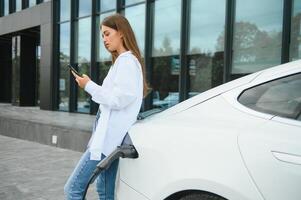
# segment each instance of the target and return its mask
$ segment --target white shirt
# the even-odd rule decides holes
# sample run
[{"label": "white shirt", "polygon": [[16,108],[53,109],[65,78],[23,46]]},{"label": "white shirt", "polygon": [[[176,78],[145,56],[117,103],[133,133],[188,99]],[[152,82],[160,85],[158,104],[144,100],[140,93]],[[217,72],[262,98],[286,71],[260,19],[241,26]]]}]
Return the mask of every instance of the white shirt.
[{"label": "white shirt", "polygon": [[94,134],[92,135],[91,142],[88,148],[91,154],[90,160],[100,160],[102,152],[106,156],[113,152],[118,145],[120,145],[127,132],[136,121],[142,103],[143,95],[143,79],[141,66],[137,58],[129,51],[127,51],[119,55],[115,61],[114,65],[110,69],[106,77],[103,82],[102,86],[98,85],[92,81],[90,81],[86,84],[85,89],[92,97],[93,101],[99,104],[99,108],[101,112]]}]

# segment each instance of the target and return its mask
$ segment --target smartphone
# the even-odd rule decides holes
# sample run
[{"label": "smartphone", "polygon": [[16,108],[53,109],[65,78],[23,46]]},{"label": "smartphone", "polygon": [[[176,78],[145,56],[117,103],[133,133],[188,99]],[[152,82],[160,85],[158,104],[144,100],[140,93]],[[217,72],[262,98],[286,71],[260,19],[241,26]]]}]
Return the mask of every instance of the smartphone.
[{"label": "smartphone", "polygon": [[71,70],[76,74],[81,77],[83,76],[69,64],[66,66],[68,66],[70,70]]}]

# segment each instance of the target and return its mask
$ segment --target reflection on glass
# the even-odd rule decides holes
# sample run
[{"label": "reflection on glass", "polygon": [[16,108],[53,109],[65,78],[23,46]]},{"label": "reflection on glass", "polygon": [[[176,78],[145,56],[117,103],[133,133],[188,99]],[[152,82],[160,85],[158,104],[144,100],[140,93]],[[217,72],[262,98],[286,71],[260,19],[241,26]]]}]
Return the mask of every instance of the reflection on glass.
[{"label": "reflection on glass", "polygon": [[224,52],[220,51],[222,52],[216,52],[213,54],[208,53],[210,54],[205,53],[192,55],[188,56],[189,72],[189,83],[190,81],[189,97],[191,97],[221,84],[223,83],[223,76],[224,56]]},{"label": "reflection on glass", "polygon": [[129,21],[134,32],[136,37],[139,48],[142,54],[143,54],[144,50],[145,30],[145,4],[139,4],[139,5],[126,8],[125,9],[125,16],[128,20]]},{"label": "reflection on glass", "polygon": [[4,3],[4,16],[8,15],[9,13],[9,0],[5,0]]},{"label": "reflection on glass", "polygon": [[77,47],[75,51],[77,50],[77,53],[75,53],[75,57],[77,58],[76,63],[85,63],[90,62],[90,60],[91,54],[90,56],[91,48],[91,17],[87,17],[87,18],[80,19],[77,23],[78,23],[77,28],[77,43],[76,41]]},{"label": "reflection on glass", "polygon": [[125,0],[125,4],[126,6],[137,3],[144,2],[146,1],[144,0]]},{"label": "reflection on glass", "polygon": [[168,56],[164,57],[157,57],[153,58],[153,67],[152,82],[153,108],[165,109],[174,105],[179,102],[179,87],[178,89],[179,81],[180,67],[179,56]]},{"label": "reflection on glass", "polygon": [[70,0],[60,0],[60,21],[63,21],[70,20],[70,14],[71,16],[70,9],[71,5]]},{"label": "reflection on glass", "polygon": [[191,12],[190,19],[188,51],[189,57],[188,56],[189,76],[190,86],[189,97],[193,96],[199,93],[207,90],[222,83],[223,79],[223,68],[224,38],[225,16],[225,2],[220,4],[220,0],[205,1],[191,0]]},{"label": "reflection on glass", "polygon": [[300,117],[301,112],[300,108],[301,100],[301,73],[293,75],[287,77],[283,77],[254,87],[246,90],[240,95],[239,100],[240,103],[254,110],[261,112],[268,113],[274,115],[288,118],[297,119]]},{"label": "reflection on glass", "polygon": [[29,0],[29,7],[35,6],[36,4],[36,0]]},{"label": "reflection on glass", "polygon": [[19,11],[23,10],[22,9],[22,0],[16,0],[16,12]]},{"label": "reflection on glass", "polygon": [[[77,40],[75,50],[76,63],[78,63],[78,70],[81,74],[85,74],[89,75],[90,73],[90,69],[91,47],[91,17],[87,17],[87,18],[80,19],[77,23]],[[78,112],[83,112],[88,113],[90,110],[90,98],[88,94],[82,89],[78,88],[77,109]]]},{"label": "reflection on glass", "polygon": [[[78,87],[77,104],[77,110],[78,112],[89,113],[90,109],[90,96],[82,89]],[[90,71],[90,63],[83,63],[79,64],[79,70],[81,74],[85,74],[89,75]]]},{"label": "reflection on glass", "polygon": [[69,89],[70,88],[69,81],[69,77],[70,73],[67,64],[69,64],[70,60],[70,23],[67,22],[60,25],[60,38],[59,45],[60,57],[59,84],[59,110],[69,111]]},{"label": "reflection on glass", "polygon": [[103,85],[102,84],[104,79],[107,75],[111,66],[112,66],[112,62],[111,60],[109,61],[104,61],[97,63],[97,66],[99,70],[99,78],[98,76],[99,84]]},{"label": "reflection on glass", "polygon": [[20,52],[21,44],[21,37],[19,36],[13,36],[12,39],[12,104],[15,105],[19,105],[20,103],[20,56],[21,50]]},{"label": "reflection on glass", "polygon": [[79,12],[78,17],[86,16],[91,15],[92,5],[92,0],[79,0]]},{"label": "reflection on glass", "polygon": [[36,86],[37,84],[36,91],[36,105],[39,106],[40,104],[40,92],[39,90],[40,86],[39,88],[40,84],[40,67],[41,51],[41,46],[39,45],[40,46],[36,46],[36,52],[37,56],[36,61],[37,66],[36,73],[37,73],[36,76]]},{"label": "reflection on glass", "polygon": [[290,60],[296,60],[301,58],[301,2],[300,0],[298,1],[293,1],[293,9],[291,25],[291,33],[290,52]]},{"label": "reflection on glass", "polygon": [[153,36],[152,53],[153,61],[152,72],[153,104],[153,108],[160,108],[164,109],[173,106],[179,102],[179,90],[178,86],[179,84],[180,64],[179,55],[180,41],[180,28],[181,6],[181,0],[166,0],[164,1],[155,1],[153,6],[154,10],[154,23]]},{"label": "reflection on glass", "polygon": [[102,12],[110,10],[116,9],[116,0],[97,0],[100,1],[100,12]]},{"label": "reflection on glass", "polygon": [[[103,41],[101,35],[101,29],[97,29],[96,32],[97,49],[97,56],[98,54],[97,61],[97,66],[99,70],[99,79],[101,85],[108,72],[112,64],[111,59],[111,55],[106,49],[104,46]],[[97,16],[97,27],[101,28],[100,25],[100,24],[104,18],[115,13],[116,12],[110,12],[108,13],[102,14],[99,16]]]},{"label": "reflection on glass", "polygon": [[110,12],[108,13],[102,14],[96,18],[97,23],[97,27],[99,27],[99,29],[96,29],[96,33],[97,51],[97,56],[98,54],[97,60],[98,62],[107,61],[111,61],[111,55],[106,49],[103,43],[100,24],[101,24],[102,20],[106,17],[115,13],[116,12]]},{"label": "reflection on glass", "polygon": [[180,34],[181,12],[181,0],[166,0],[162,1],[154,1],[154,22],[153,39],[152,52],[152,56],[165,56],[179,54],[180,42]]},{"label": "reflection on glass", "polygon": [[236,21],[234,25],[233,61],[232,74],[243,74],[255,72],[281,63],[282,26],[283,18],[283,0],[268,0],[264,1],[258,0],[237,0],[236,15]]}]

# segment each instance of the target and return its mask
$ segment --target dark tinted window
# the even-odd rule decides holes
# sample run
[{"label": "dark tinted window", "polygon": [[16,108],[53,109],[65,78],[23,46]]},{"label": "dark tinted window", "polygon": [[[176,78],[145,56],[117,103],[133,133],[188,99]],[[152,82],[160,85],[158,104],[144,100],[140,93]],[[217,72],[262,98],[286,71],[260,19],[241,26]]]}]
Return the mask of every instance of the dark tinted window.
[{"label": "dark tinted window", "polygon": [[257,111],[294,119],[301,120],[300,114],[301,110],[301,74],[296,74],[291,76],[286,77],[262,84],[244,91],[239,98],[239,102],[248,107]]}]

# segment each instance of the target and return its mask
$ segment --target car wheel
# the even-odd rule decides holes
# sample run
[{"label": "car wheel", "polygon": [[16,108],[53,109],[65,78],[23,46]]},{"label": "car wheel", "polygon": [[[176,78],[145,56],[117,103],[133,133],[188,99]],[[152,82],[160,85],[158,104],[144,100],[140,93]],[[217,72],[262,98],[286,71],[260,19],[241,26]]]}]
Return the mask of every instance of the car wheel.
[{"label": "car wheel", "polygon": [[207,193],[193,193],[195,194],[190,194],[183,197],[178,200],[226,200],[225,198],[215,195]]}]

